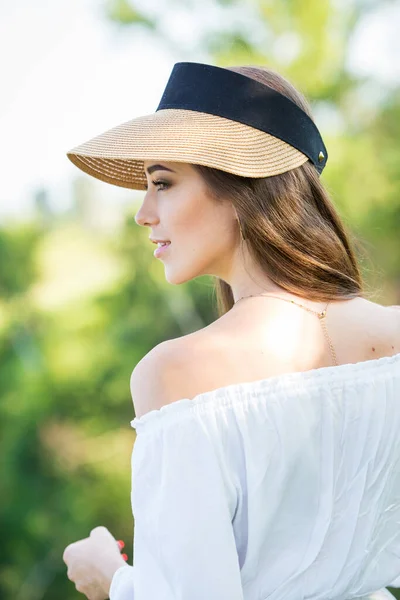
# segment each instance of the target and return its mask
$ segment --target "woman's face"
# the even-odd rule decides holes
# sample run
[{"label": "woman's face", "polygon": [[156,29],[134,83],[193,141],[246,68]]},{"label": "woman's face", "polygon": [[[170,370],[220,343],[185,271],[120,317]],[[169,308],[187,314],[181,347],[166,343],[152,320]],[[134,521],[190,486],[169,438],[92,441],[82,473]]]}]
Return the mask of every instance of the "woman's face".
[{"label": "woman's face", "polygon": [[172,242],[158,258],[164,263],[166,278],[170,283],[179,284],[202,275],[214,275],[229,281],[238,244],[238,226],[235,209],[229,200],[217,202],[210,197],[204,181],[192,165],[186,163],[170,162],[155,160],[146,160],[144,164],[148,186],[143,202],[135,217],[137,224],[149,227],[149,237]]}]

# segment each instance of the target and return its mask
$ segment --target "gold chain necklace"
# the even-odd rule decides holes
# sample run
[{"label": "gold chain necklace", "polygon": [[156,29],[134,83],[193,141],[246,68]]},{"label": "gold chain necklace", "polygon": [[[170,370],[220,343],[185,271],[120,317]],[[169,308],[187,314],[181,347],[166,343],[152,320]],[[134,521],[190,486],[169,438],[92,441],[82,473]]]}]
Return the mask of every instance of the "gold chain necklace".
[{"label": "gold chain necklace", "polygon": [[317,315],[322,327],[324,334],[326,338],[332,354],[334,361],[334,363],[337,367],[338,363],[336,353],[334,349],[333,345],[328,333],[325,320],[327,312],[327,308],[330,303],[330,300],[326,305],[325,309],[319,312],[312,310],[305,306],[290,299],[286,299],[275,295],[269,294],[261,294],[257,295],[251,295],[243,297],[237,300],[234,304],[238,302],[243,299],[251,297],[271,297],[285,301],[296,305],[300,307],[313,314]]}]

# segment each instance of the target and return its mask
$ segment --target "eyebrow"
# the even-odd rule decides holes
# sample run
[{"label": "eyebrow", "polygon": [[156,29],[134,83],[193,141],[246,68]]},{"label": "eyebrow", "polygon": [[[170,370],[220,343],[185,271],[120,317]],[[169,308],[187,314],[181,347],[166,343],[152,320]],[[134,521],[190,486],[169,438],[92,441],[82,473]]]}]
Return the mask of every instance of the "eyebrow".
[{"label": "eyebrow", "polygon": [[159,170],[163,170],[171,172],[175,172],[173,170],[159,164],[155,164],[155,165],[150,166],[146,169],[148,173],[148,174],[152,174],[154,171]]}]

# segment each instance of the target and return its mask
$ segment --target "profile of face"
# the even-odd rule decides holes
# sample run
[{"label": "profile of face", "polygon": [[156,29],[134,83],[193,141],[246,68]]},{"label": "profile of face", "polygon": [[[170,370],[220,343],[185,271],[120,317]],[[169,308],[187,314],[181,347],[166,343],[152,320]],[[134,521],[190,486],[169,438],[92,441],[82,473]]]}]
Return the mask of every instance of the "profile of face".
[{"label": "profile of face", "polygon": [[202,275],[215,275],[228,282],[232,273],[239,248],[238,237],[238,223],[235,209],[227,198],[217,202],[210,194],[205,182],[198,171],[188,163],[171,162],[156,160],[145,160],[144,165],[147,181],[147,192],[135,218],[137,224],[149,228],[149,238],[171,241],[169,245],[161,252],[159,259],[164,263],[166,280],[172,284],[180,284]]}]

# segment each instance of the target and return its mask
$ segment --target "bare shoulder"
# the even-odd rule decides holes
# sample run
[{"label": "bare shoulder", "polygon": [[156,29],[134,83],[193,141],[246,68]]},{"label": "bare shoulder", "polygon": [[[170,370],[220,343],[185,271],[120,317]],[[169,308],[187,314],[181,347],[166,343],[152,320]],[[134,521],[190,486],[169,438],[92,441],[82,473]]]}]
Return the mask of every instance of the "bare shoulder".
[{"label": "bare shoulder", "polygon": [[[252,311],[237,311],[194,333],[160,343],[142,358],[132,372],[130,385],[135,414],[139,418],[151,410],[157,410],[180,399],[192,399],[196,396],[225,386],[246,381],[254,381],[289,372],[307,370],[331,365],[331,355],[318,320],[310,320],[306,323],[310,341],[306,345],[302,337],[287,334],[287,312],[282,316],[276,311],[266,311],[262,303]],[[392,354],[400,349],[400,306],[386,307],[362,300],[356,305],[338,305],[330,314],[330,335],[341,363],[351,363]],[[296,315],[292,306],[288,305],[293,310],[293,320]],[[299,318],[304,314],[299,308]],[[276,320],[271,328],[271,318]]]},{"label": "bare shoulder", "polygon": [[157,410],[168,404],[195,394],[196,390],[196,375],[201,371],[195,366],[201,364],[203,356],[200,341],[201,336],[191,334],[182,337],[165,341],[157,345],[141,359],[132,372],[130,380],[130,388],[136,417],[139,418],[151,410]]}]

